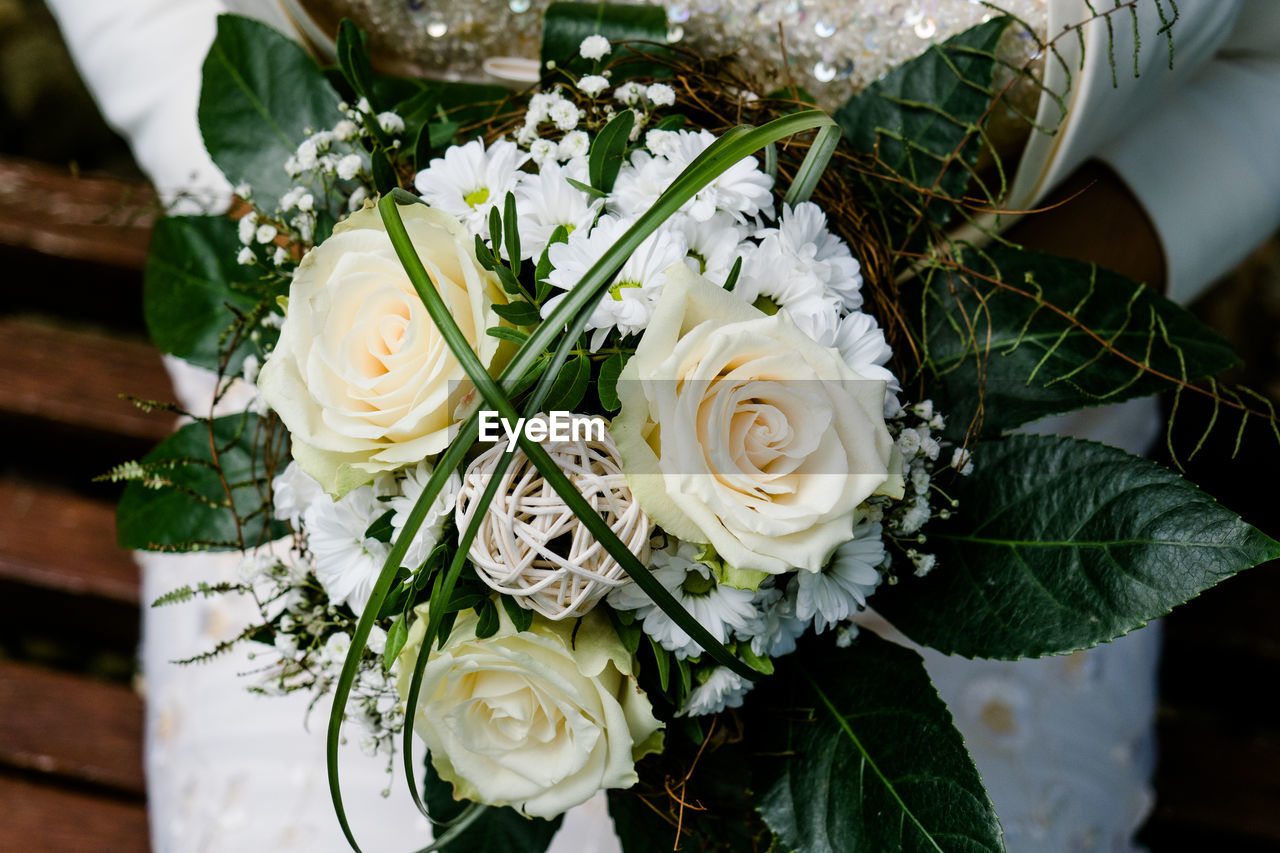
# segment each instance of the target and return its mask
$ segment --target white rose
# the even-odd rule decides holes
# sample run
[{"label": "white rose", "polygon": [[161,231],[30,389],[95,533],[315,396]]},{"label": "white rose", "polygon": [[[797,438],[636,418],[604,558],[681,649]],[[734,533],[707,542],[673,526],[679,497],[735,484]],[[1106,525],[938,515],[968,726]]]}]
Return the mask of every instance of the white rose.
[{"label": "white rose", "polygon": [[[259,386],[264,399],[280,416],[291,433],[293,454],[300,466],[336,497],[371,479],[375,474],[413,464],[446,448],[456,423],[450,397],[465,380],[465,373],[436,328],[399,261],[376,208],[370,203],[334,228],[334,234],[305,257],[295,273],[278,345],[260,371]],[[476,262],[473,239],[455,217],[419,204],[399,207],[410,238],[461,331],[486,366],[492,366],[500,343],[485,330],[500,323],[492,304],[507,301],[495,276]]]},{"label": "white rose", "polygon": [[894,445],[882,418],[885,382],[863,378],[846,365],[836,350],[816,344],[782,311],[770,317],[679,264],[667,271],[667,282],[645,332],[617,387],[623,408],[611,426],[635,498],[654,522],[681,539],[711,544],[724,561],[735,568],[780,573],[795,567],[819,572],[837,546],[851,538],[864,501],[875,493],[901,496],[901,474],[890,471]]},{"label": "white rose", "polygon": [[[424,673],[413,727],[426,743],[436,771],[454,786],[455,798],[514,807],[530,816],[550,818],[582,803],[602,789],[631,787],[637,780],[634,762],[644,755],[662,750],[662,728],[633,674],[633,662],[606,618],[595,612],[572,622],[552,622],[536,615],[530,630],[518,633],[500,606],[500,629],[492,638],[475,638],[477,618],[472,609],[460,613],[444,648],[432,652]],[[400,658],[399,691],[406,698],[425,630],[427,605],[421,605]]]}]

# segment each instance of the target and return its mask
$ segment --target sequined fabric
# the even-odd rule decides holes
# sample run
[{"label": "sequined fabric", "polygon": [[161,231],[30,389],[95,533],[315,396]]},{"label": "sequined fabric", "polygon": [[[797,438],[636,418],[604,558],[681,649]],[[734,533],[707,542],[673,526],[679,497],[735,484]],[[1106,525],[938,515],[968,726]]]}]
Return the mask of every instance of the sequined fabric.
[{"label": "sequined fabric", "polygon": [[[665,0],[668,41],[704,53],[735,53],[766,86],[793,83],[813,93],[824,106],[835,106],[888,70],[925,49],[997,14],[990,5],[972,0]],[[371,34],[373,53],[401,68],[436,77],[479,78],[485,58],[504,56],[536,58],[541,34],[541,18],[548,0],[282,0],[291,14],[311,25],[314,33],[331,33],[345,14]],[[1046,28],[1048,0],[1004,0],[999,6],[1026,24],[1012,29],[1001,50],[1012,65],[1019,67],[1033,57]]]}]

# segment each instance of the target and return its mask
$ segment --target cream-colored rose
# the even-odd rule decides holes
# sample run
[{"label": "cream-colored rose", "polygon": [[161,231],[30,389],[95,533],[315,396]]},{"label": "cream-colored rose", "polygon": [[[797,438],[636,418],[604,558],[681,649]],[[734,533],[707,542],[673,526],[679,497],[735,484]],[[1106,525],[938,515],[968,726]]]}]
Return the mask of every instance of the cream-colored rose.
[{"label": "cream-colored rose", "polygon": [[711,544],[725,562],[736,569],[780,573],[793,567],[818,572],[838,545],[850,539],[863,502],[875,493],[901,495],[901,474],[890,475],[893,443],[882,418],[885,382],[863,378],[846,365],[836,350],[821,346],[799,330],[784,311],[770,317],[679,264],[671,269],[650,323],[617,386],[623,409],[611,426],[633,493],[647,515],[679,539]]},{"label": "cream-colored rose", "polygon": [[[443,649],[433,652],[425,667],[414,727],[427,744],[433,765],[442,778],[453,784],[456,797],[493,805],[510,805],[530,816],[549,818],[585,801],[602,789],[631,787],[637,780],[634,764],[641,756],[662,750],[662,728],[633,674],[633,661],[606,618],[595,611],[574,622],[552,622],[536,615],[531,630],[518,633],[500,606],[500,629],[486,640],[474,637],[477,618],[472,610],[461,612]],[[400,695],[406,696],[425,630],[427,611],[422,605],[400,657]]]},{"label": "cream-colored rose", "polygon": [[[457,392],[466,375],[432,321],[396,255],[377,209],[371,202],[336,227],[332,236],[308,254],[299,265],[290,289],[287,314],[277,346],[261,370],[258,383],[264,398],[290,429],[294,458],[335,497],[371,479],[375,474],[413,464],[446,448],[456,422],[450,392]],[[500,343],[485,330],[500,323],[492,304],[507,301],[495,276],[476,262],[473,239],[454,217],[418,204],[399,207],[412,243],[464,336],[487,367],[493,362]]]}]

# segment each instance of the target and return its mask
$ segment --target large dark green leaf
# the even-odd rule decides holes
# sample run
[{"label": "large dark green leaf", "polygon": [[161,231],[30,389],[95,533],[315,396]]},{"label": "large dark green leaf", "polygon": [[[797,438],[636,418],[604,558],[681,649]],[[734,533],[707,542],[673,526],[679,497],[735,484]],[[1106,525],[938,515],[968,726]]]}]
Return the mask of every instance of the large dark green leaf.
[{"label": "large dark green leaf", "polygon": [[625,58],[625,62],[614,67],[611,82],[615,85],[630,77],[670,75],[670,69],[663,64],[644,60],[645,55],[664,55],[667,29],[666,12],[659,5],[623,5],[604,3],[559,2],[551,4],[545,13],[541,55],[543,63],[553,62],[557,68],[567,68],[579,74],[592,73],[595,63],[582,58],[579,52],[582,40],[592,35],[602,35],[612,41],[641,41],[659,43],[617,47],[604,58],[604,62]]},{"label": "large dark green leaf", "polygon": [[767,739],[767,750],[783,757],[772,762],[770,778],[761,780],[758,808],[769,827],[782,839],[781,849],[805,853],[898,853],[902,851],[1003,851],[1000,826],[976,769],[943,701],[936,695],[918,654],[866,633],[847,649],[809,647],[806,655],[786,657],[792,689],[787,698],[792,707],[778,714],[775,737]]},{"label": "large dark green leaf", "polygon": [[[117,509],[117,536],[120,547],[145,550],[235,550],[242,540],[246,548],[287,535],[289,527],[281,522],[265,523],[264,501],[271,490],[254,448],[264,441],[265,420],[249,414],[222,417],[213,420],[212,443],[208,423],[194,422],[181,427],[141,461],[154,475],[172,484],[153,489],[140,482],[128,482]],[[222,479],[231,484],[236,512],[232,513]],[[217,446],[222,478],[212,465],[212,450]],[[236,515],[243,523],[237,530]]]},{"label": "large dark green leaf", "polygon": [[926,370],[931,373],[929,393],[948,418],[950,434],[958,439],[974,424],[981,392],[981,432],[989,436],[1050,414],[1172,390],[1170,378],[1194,380],[1219,373],[1236,362],[1236,356],[1222,338],[1181,307],[1131,279],[1086,263],[1010,247],[997,247],[985,253],[968,252],[961,259],[975,274],[935,274],[924,287],[924,349]]},{"label": "large dark green leaf", "polygon": [[976,446],[974,474],[947,487],[961,504],[951,520],[930,530],[928,542],[939,563],[924,579],[908,577],[877,592],[873,606],[913,640],[946,653],[1005,659],[1069,652],[1112,640],[1141,626],[1243,569],[1280,557],[1280,544],[1247,524],[1190,483],[1157,464],[1093,442],[1051,436],[1016,436]]},{"label": "large dark green leaf", "polygon": [[[548,820],[525,817],[514,809],[507,807],[489,807],[458,837],[441,848],[442,853],[544,853],[562,822],[561,816]],[[425,801],[432,818],[439,821],[450,821],[462,813],[467,804],[453,799],[451,785],[440,778],[428,759],[425,792]],[[443,828],[436,828],[437,837],[443,833]]]},{"label": "large dark green leaf", "polygon": [[334,126],[342,117],[338,110],[339,96],[300,45],[262,23],[232,14],[218,17],[217,35],[203,66],[203,81],[198,112],[199,124],[206,148],[227,179],[235,185],[245,180],[253,187],[255,204],[268,211],[275,208],[281,195],[293,184],[283,165],[309,133]]},{"label": "large dark green leaf", "polygon": [[[265,300],[283,293],[283,288],[272,288],[259,279],[253,268],[237,264],[236,257],[240,247],[235,223],[226,217],[173,217],[159,220],[153,228],[144,282],[144,312],[151,339],[161,349],[196,365],[216,370],[219,366],[220,342],[236,320],[228,305],[246,313]],[[246,354],[261,355],[262,347],[270,342],[267,330],[259,330],[259,341],[244,340],[231,355],[227,365],[227,375],[236,375]]]},{"label": "large dark green leaf", "polygon": [[[879,173],[901,178],[922,189],[933,188],[952,199],[962,197],[982,147],[977,129],[994,95],[995,47],[1013,19],[1002,15],[929,48],[918,57],[899,66],[849,100],[834,115],[854,151],[878,157]],[[934,201],[929,207],[930,219],[941,225],[950,216],[950,205]],[[908,194],[913,204],[923,201],[923,196],[913,192]]]}]

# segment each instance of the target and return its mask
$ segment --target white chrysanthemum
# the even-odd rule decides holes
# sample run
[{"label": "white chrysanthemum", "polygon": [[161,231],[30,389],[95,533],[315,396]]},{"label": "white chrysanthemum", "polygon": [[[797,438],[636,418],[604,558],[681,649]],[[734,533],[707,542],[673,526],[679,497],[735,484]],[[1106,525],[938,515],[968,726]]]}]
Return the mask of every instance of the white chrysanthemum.
[{"label": "white chrysanthemum", "polygon": [[837,338],[840,326],[840,309],[837,301],[825,295],[812,293],[797,299],[777,300],[801,330],[814,340],[824,346],[832,347]]},{"label": "white chrysanthemum", "polygon": [[556,228],[563,225],[571,234],[588,231],[602,203],[600,199],[594,199],[568,183],[568,178],[585,183],[588,177],[586,164],[579,159],[562,165],[549,161],[544,163],[539,173],[520,173],[515,191],[522,254],[524,258],[540,258]]},{"label": "white chrysanthemum", "polygon": [[378,500],[378,494],[374,487],[366,485],[353,490],[338,501],[323,499],[315,501],[304,511],[303,520],[307,530],[309,547],[314,557],[315,573],[334,605],[347,603],[357,614],[363,612],[390,548],[389,544],[365,536],[365,532],[373,521],[386,512],[386,506]]},{"label": "white chrysanthemum", "polygon": [[773,297],[783,305],[786,300],[817,291],[839,300],[844,311],[856,310],[862,303],[860,266],[845,243],[827,229],[825,215],[816,204],[805,202],[793,207],[784,205],[781,219],[776,228],[766,229],[759,235],[762,239],[758,251],[751,257],[751,271],[761,293]]},{"label": "white chrysanthemum", "polygon": [[582,57],[591,60],[600,60],[611,51],[611,45],[609,40],[605,37],[599,34],[595,34],[586,37],[580,44],[579,52]]},{"label": "white chrysanthemum", "polygon": [[[665,156],[656,157],[644,150],[637,150],[618,175],[609,204],[610,208],[625,216],[638,216],[649,209],[658,197],[683,170],[717,138],[710,131],[673,131],[674,138],[664,138],[661,144],[671,150]],[[761,214],[772,215],[772,179],[760,169],[758,162],[752,157],[747,157],[732,166],[693,197],[680,209],[699,221],[710,219],[717,210],[722,210],[741,222]]]},{"label": "white chrysanthemum", "polygon": [[[709,633],[722,643],[728,642],[735,634],[750,636],[755,633],[758,617],[753,601],[754,592],[718,584],[709,567],[696,560],[700,546],[682,541],[674,551],[670,549],[654,552],[652,560],[652,574]],[[635,584],[626,584],[609,593],[609,604],[618,610],[635,610],[642,620],[645,633],[680,658],[696,657],[704,652],[700,646]]]},{"label": "white chrysanthemum", "polygon": [[760,616],[755,633],[751,638],[751,647],[755,654],[762,657],[776,657],[789,654],[796,649],[796,641],[807,629],[809,623],[796,617],[796,600],[794,587],[789,585],[785,591],[776,587],[761,587],[757,592],[754,602]]},{"label": "white chrysanthemum", "polygon": [[427,203],[456,217],[465,223],[472,234],[487,235],[489,214],[494,205],[503,205],[506,193],[515,187],[518,170],[529,156],[508,140],[499,140],[486,149],[482,140],[477,139],[463,145],[448,148],[443,157],[432,160],[426,169],[418,173],[415,179],[415,187]]},{"label": "white chrysanthemum", "polygon": [[681,236],[686,245],[686,261],[692,270],[718,285],[723,285],[740,253],[740,247],[746,235],[746,229],[740,225],[727,213],[719,212],[707,220],[701,222],[687,215],[679,214],[671,218],[665,227]]},{"label": "white chrysanthemum", "polygon": [[[459,474],[455,470],[449,476],[440,492],[430,508],[404,558],[403,564],[412,570],[421,565],[439,542],[446,520],[452,515],[461,482]],[[425,460],[413,468],[407,469],[400,487],[402,493],[384,504],[393,511],[391,523],[397,542],[403,530],[408,518],[433,472],[433,466]]]},{"label": "white chrysanthemum", "polygon": [[291,461],[284,470],[272,480],[273,500],[273,514],[275,518],[289,521],[295,529],[307,508],[321,499],[328,500],[320,483],[302,470],[296,462]]},{"label": "white chrysanthemum", "polygon": [[796,586],[796,615],[803,620],[813,619],[815,631],[821,633],[847,619],[866,605],[866,601],[880,583],[881,576],[877,568],[884,558],[885,553],[881,533],[881,525],[864,522],[854,528],[854,538],[839,546],[827,568],[820,572],[798,572],[793,582]]},{"label": "white chrysanthemum", "polygon": [[883,331],[871,315],[855,311],[842,319],[832,344],[840,353],[845,362],[860,375],[870,379],[880,379],[886,381],[888,392],[895,393],[902,390],[898,380],[885,365],[892,355],[892,350],[887,343]]},{"label": "white chrysanthemum", "polygon": [[718,713],[727,708],[736,708],[741,706],[745,696],[754,684],[725,667],[717,667],[703,682],[692,690],[681,709],[677,712],[677,716],[697,716]]},{"label": "white chrysanthemum", "polygon": [[[593,350],[601,345],[610,329],[617,328],[622,335],[639,333],[646,328],[666,278],[666,269],[685,259],[686,247],[680,235],[660,229],[646,239],[626,261],[613,281],[608,293],[600,302],[589,319],[585,329],[596,330],[591,343]],[[549,259],[554,268],[548,279],[552,285],[567,291],[574,288],[588,271],[631,225],[631,221],[605,215],[588,233],[583,229],[576,230],[567,242],[551,245]],[[563,294],[544,302],[543,315],[548,316],[562,298]]]}]

